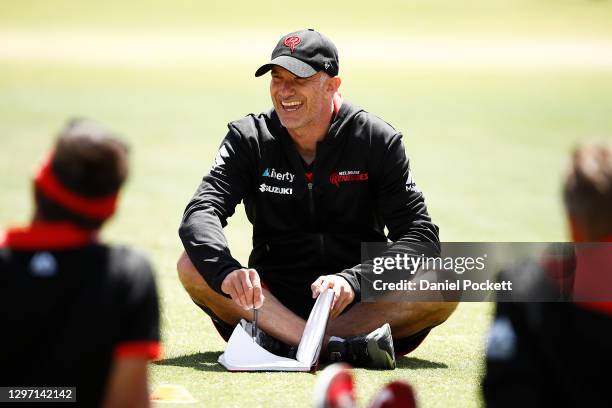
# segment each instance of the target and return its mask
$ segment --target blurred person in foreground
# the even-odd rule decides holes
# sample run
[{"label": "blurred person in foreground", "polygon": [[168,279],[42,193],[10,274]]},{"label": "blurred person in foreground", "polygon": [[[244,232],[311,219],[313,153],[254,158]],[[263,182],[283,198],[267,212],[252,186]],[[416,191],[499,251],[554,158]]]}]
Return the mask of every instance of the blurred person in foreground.
[{"label": "blurred person in foreground", "polygon": [[[390,303],[361,301],[361,246],[362,242],[428,243],[437,256],[440,250],[438,229],[429,216],[423,195],[414,183],[400,132],[374,115],[342,99],[339,92],[340,85],[338,52],[334,44],[319,32],[309,29],[283,35],[273,51],[271,60],[256,71],[255,77],[271,72],[269,89],[274,109],[232,122],[219,150],[213,167],[203,180],[185,211],[179,232],[185,251],[177,265],[181,282],[195,303],[210,315],[216,328],[226,341],[241,318],[251,320],[252,308],[261,308],[259,325],[270,337],[290,346],[298,345],[315,298],[327,288],[333,288],[334,298],[322,358],[328,361],[343,361],[361,367],[391,369],[395,368],[395,355],[403,355],[417,347],[433,327],[445,321],[457,306],[452,302],[416,302]],[[247,267],[232,257],[223,229],[242,200],[253,228],[253,247]]]},{"label": "blurred person in foreground", "polygon": [[[357,408],[358,404],[355,379],[350,366],[344,363],[336,363],[326,367],[317,377],[314,390],[314,408]],[[417,403],[415,393],[412,386],[406,382],[401,380],[395,380],[387,383],[377,391],[369,402],[366,408],[417,408]]]},{"label": "blurred person in foreground", "polygon": [[99,230],[115,211],[119,191],[128,174],[128,150],[126,145],[98,124],[88,120],[73,120],[60,132],[52,152],[40,168],[34,179],[35,213],[29,226],[0,232],[0,312],[3,329],[0,338],[0,386],[43,387],[57,386],[76,387],[76,398],[78,406],[99,407],[148,407],[147,371],[148,361],[159,357],[159,315],[156,288],[150,264],[145,256],[127,247],[101,244],[98,238]]},{"label": "blurred person in foreground", "polygon": [[[495,320],[490,330],[487,346],[487,371],[483,386],[485,400],[488,407],[596,407],[612,405],[609,387],[609,377],[605,374],[612,363],[612,243],[612,145],[585,145],[575,150],[564,181],[564,199],[574,247],[555,256],[545,256],[539,264],[523,263],[516,276],[521,280],[522,293],[513,294],[498,303]],[[549,302],[516,302],[519,296],[533,297],[557,300]]]}]

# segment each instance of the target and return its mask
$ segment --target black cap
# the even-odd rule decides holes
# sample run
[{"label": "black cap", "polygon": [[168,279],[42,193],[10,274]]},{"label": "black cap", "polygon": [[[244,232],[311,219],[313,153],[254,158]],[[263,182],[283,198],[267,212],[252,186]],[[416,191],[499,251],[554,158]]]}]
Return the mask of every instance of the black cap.
[{"label": "black cap", "polygon": [[308,29],[287,34],[281,38],[272,53],[270,62],[262,66],[256,71],[255,76],[258,77],[271,70],[275,65],[283,67],[295,75],[302,78],[309,77],[322,70],[331,76],[338,76],[339,68],[339,61],[337,49],[333,43],[326,37],[322,34],[312,29]]}]

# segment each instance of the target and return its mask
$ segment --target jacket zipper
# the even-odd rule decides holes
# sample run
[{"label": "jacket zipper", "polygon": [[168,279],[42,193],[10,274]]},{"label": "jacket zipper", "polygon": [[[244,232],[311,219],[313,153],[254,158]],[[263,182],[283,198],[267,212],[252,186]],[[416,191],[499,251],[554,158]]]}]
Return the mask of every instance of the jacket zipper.
[{"label": "jacket zipper", "polygon": [[[308,187],[309,205],[310,218],[311,224],[315,224],[315,211],[313,193],[313,183],[308,183],[307,186]],[[319,246],[320,252],[322,259],[325,255],[325,248],[324,237],[323,233],[318,233],[319,241]]]},{"label": "jacket zipper", "polygon": [[313,183],[309,182],[307,185],[308,188],[309,206],[310,219],[311,225],[314,224],[315,220],[314,206],[313,191]]}]

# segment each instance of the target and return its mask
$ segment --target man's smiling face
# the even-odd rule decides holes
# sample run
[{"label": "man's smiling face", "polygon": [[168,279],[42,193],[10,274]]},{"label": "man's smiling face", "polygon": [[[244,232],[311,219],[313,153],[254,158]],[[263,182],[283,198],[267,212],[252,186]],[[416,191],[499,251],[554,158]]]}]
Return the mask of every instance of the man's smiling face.
[{"label": "man's smiling face", "polygon": [[301,78],[296,76],[282,67],[274,66],[271,74],[270,91],[275,110],[284,127],[291,130],[299,130],[316,124],[323,116],[324,109],[330,109],[333,92],[327,84],[327,80],[331,77],[321,71],[309,78]]}]

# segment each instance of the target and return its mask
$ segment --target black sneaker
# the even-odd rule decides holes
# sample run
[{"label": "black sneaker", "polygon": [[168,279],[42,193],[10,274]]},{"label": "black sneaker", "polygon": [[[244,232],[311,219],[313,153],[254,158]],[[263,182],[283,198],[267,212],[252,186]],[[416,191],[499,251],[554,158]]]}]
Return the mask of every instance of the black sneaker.
[{"label": "black sneaker", "polygon": [[338,340],[330,340],[328,344],[328,353],[330,362],[334,362],[343,361],[357,367],[373,368],[378,369],[394,369],[396,364],[390,325],[386,322],[383,326],[366,335],[355,336],[346,338],[342,341]]},{"label": "black sneaker", "polygon": [[[255,342],[260,346],[269,352],[278,356],[294,359],[298,348],[289,345],[266,333],[257,327],[255,334]],[[241,323],[246,332],[251,336],[252,330],[252,323],[244,320]]]}]

